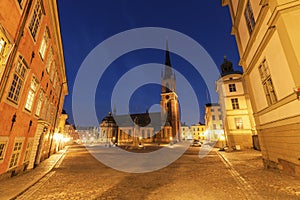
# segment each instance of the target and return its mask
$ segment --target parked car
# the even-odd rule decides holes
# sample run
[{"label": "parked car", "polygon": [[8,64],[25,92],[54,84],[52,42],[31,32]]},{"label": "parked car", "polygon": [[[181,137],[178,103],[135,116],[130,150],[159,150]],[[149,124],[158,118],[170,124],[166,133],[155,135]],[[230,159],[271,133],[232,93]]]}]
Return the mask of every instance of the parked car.
[{"label": "parked car", "polygon": [[191,145],[192,146],[196,146],[201,147],[201,142],[198,140],[194,140]]}]

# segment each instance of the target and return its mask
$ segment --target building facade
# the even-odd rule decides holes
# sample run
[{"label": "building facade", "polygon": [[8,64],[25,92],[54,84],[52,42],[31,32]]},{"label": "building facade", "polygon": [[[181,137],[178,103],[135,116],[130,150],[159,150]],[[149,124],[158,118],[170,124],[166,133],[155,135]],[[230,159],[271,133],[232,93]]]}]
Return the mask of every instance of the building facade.
[{"label": "building facade", "polygon": [[158,136],[162,138],[169,138],[169,140],[180,140],[180,121],[179,106],[178,97],[176,93],[176,81],[175,72],[174,74],[172,68],[171,64],[169,51],[168,47],[168,43],[167,42],[166,50],[165,67],[164,72],[162,75],[162,84],[161,99],[160,104],[162,109],[161,111],[162,115],[161,118],[164,124],[162,125],[164,125],[161,132],[160,132]]},{"label": "building facade", "polygon": [[58,127],[59,116],[60,117],[65,96],[68,92],[65,69],[58,13],[56,1],[34,0],[4,0],[0,2],[0,109],[0,173],[3,176],[12,176],[20,172],[30,169],[55,152],[55,142],[53,138],[55,132],[59,132]]},{"label": "building facade", "polygon": [[223,147],[223,140],[219,145],[219,142],[218,141],[224,138],[223,121],[222,112],[219,104],[217,103],[209,103],[205,105],[205,122],[206,128],[205,137],[207,141],[211,142],[216,143],[215,147]]},{"label": "building facade", "polygon": [[127,115],[118,115],[109,113],[100,123],[100,134],[103,139],[100,140],[112,143],[116,143],[120,145],[130,144],[137,145],[143,143],[167,143],[181,140],[180,118],[178,97],[176,93],[176,79],[171,66],[170,56],[167,43],[164,72],[162,74],[162,80],[161,99],[160,104],[162,109],[160,113],[148,113],[147,109],[145,113],[139,113]]},{"label": "building facade", "polygon": [[226,142],[229,148],[237,149],[244,148],[253,148],[252,136],[255,141],[254,135],[256,135],[255,126],[251,105],[248,93],[243,79],[242,78],[242,72],[237,71],[233,70],[232,63],[224,56],[224,61],[221,67],[222,73],[220,78],[216,83],[216,88],[219,98],[219,102],[223,115],[224,131]]},{"label": "building facade", "polygon": [[288,0],[283,1],[281,0],[223,0],[222,4],[229,7],[232,21],[232,34],[235,35],[239,53],[241,58],[239,63],[243,68],[244,73],[243,78],[247,84],[260,143],[264,164],[266,168],[278,168],[292,174],[300,175],[300,163],[299,159],[300,151],[299,147],[300,143],[300,103],[299,99],[300,73],[300,28],[298,25],[300,18],[300,1]]},{"label": "building facade", "polygon": [[206,130],[206,125],[199,122],[199,123],[191,125],[190,128],[190,130],[192,137],[193,140],[206,140],[206,134],[205,136]]}]

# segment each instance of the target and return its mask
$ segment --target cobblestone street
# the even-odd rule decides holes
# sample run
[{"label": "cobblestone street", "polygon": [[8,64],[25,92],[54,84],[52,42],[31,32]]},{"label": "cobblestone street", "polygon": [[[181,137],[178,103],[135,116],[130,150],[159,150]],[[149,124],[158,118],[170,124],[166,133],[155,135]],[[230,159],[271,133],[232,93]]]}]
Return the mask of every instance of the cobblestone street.
[{"label": "cobblestone street", "polygon": [[275,171],[263,169],[259,152],[254,151],[228,152],[217,152],[216,149],[203,158],[198,158],[199,147],[190,147],[182,157],[167,167],[153,172],[141,174],[131,174],[117,171],[106,166],[101,163],[88,153],[84,146],[71,146],[60,164],[60,161],[55,168],[36,184],[16,199],[128,199],[300,199],[299,192],[300,179],[295,178]]}]

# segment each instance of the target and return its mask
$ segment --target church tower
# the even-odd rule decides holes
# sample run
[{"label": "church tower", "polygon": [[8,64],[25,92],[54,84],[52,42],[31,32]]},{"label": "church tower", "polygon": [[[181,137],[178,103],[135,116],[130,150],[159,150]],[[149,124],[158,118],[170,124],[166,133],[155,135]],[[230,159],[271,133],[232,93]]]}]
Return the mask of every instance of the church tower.
[{"label": "church tower", "polygon": [[176,80],[175,73],[173,73],[171,65],[169,49],[168,48],[168,42],[166,45],[166,50],[165,65],[164,72],[162,72],[162,84],[161,99],[160,103],[162,110],[162,116],[161,118],[163,122],[164,127],[162,128],[162,132],[161,137],[163,141],[168,142],[176,140],[180,140],[180,132],[179,134],[180,128],[179,130],[180,124],[180,119],[179,108],[178,97],[176,93]]}]

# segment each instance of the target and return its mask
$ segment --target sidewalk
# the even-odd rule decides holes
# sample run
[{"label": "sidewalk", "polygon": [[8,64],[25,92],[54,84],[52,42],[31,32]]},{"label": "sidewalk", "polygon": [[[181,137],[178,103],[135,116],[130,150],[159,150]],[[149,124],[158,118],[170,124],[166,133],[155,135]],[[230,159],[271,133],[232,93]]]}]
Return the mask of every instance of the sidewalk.
[{"label": "sidewalk", "polygon": [[7,179],[1,180],[0,183],[0,200],[7,200],[16,198],[18,195],[22,193],[31,186],[33,185],[49,172],[50,172],[59,160],[60,160],[67,150],[68,149],[64,149],[52,155],[47,159],[40,163],[36,168],[24,173],[24,174]]},{"label": "sidewalk", "polygon": [[255,199],[267,199],[271,196],[273,196],[273,199],[300,199],[300,178],[289,175],[279,170],[271,169],[265,169],[263,165],[261,153],[260,151],[252,150],[230,151],[221,151],[215,150],[220,157],[224,163],[227,168],[232,172],[238,172],[233,176],[236,176],[238,181],[242,182],[242,186],[246,186],[254,189],[250,192],[255,192],[259,197]]}]

